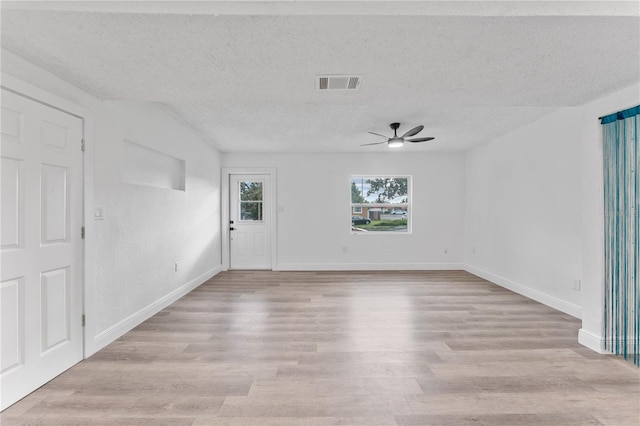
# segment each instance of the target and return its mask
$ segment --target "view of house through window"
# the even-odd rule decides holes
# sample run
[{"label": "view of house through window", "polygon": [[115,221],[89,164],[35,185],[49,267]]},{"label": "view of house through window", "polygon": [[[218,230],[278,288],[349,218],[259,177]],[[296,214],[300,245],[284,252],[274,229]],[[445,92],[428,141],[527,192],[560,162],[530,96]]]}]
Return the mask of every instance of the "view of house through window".
[{"label": "view of house through window", "polygon": [[370,177],[359,176],[351,178],[351,232],[401,232],[405,233],[409,231],[410,177]]}]

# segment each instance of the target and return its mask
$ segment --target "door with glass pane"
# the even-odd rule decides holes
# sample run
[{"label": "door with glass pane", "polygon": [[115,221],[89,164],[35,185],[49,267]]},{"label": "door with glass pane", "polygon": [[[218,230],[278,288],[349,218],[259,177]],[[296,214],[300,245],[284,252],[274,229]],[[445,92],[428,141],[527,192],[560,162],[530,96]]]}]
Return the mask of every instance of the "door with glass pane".
[{"label": "door with glass pane", "polygon": [[230,175],[230,219],[229,230],[230,252],[230,269],[271,269],[270,236],[269,198],[270,190],[270,175]]}]

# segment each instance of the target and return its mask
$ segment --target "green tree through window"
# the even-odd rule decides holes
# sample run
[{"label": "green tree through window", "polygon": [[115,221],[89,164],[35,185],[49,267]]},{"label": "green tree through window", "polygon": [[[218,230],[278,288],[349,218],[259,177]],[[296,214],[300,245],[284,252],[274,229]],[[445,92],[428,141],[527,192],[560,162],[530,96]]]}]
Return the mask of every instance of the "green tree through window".
[{"label": "green tree through window", "polygon": [[244,181],[239,184],[240,196],[240,216],[241,220],[252,221],[262,221],[263,190],[263,186],[262,182],[250,181]]},{"label": "green tree through window", "polygon": [[351,229],[353,233],[368,232],[390,232],[405,233],[409,232],[410,194],[410,176],[377,177],[358,176],[351,178],[350,186],[351,198]]},{"label": "green tree through window", "polygon": [[398,197],[400,203],[406,203],[407,199],[408,187],[407,189],[408,182],[408,178],[377,178],[373,179],[367,179],[367,183],[371,186],[367,192],[367,196],[377,195],[375,202],[379,203],[398,202]]},{"label": "green tree through window", "polygon": [[351,202],[354,203],[364,203],[368,202],[366,200],[360,191],[357,187],[355,182],[351,181]]}]

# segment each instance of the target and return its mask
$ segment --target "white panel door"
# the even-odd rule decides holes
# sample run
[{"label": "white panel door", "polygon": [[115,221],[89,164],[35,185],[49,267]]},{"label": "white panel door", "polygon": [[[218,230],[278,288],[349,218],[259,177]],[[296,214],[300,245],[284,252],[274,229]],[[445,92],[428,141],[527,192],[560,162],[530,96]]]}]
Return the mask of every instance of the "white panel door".
[{"label": "white panel door", "polygon": [[82,121],[78,118],[2,89],[1,160],[1,227],[0,319],[1,323],[0,356],[0,407],[4,409],[81,360],[82,356],[82,244],[81,237],[82,215]]},{"label": "white panel door", "polygon": [[270,175],[230,175],[230,222],[229,226],[230,238],[230,269],[271,269],[270,236],[270,201],[268,196],[270,192]]}]

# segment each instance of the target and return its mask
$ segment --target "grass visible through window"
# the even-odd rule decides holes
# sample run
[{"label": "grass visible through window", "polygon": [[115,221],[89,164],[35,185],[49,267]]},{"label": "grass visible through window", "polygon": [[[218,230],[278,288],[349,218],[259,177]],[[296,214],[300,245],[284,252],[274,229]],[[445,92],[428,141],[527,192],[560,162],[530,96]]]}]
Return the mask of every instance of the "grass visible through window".
[{"label": "grass visible through window", "polygon": [[410,177],[352,177],[350,182],[351,200],[351,232],[394,232],[405,233],[409,232],[410,190]]}]

